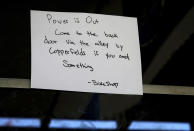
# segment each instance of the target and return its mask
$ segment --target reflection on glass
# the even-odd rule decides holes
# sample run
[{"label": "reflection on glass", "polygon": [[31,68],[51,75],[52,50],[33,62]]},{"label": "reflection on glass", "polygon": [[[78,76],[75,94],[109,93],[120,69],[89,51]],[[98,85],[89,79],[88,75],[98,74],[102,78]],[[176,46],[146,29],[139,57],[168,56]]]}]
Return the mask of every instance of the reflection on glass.
[{"label": "reflection on glass", "polygon": [[98,129],[111,130],[115,130],[117,127],[117,125],[115,121],[102,121],[86,120],[76,120],[60,119],[52,119],[49,124],[49,128],[55,128],[72,129]]},{"label": "reflection on glass", "polygon": [[128,128],[128,130],[171,130],[171,131],[175,130],[178,131],[176,130],[181,131],[189,131],[191,130],[190,125],[189,123],[183,122],[160,122],[144,121],[132,121]]},{"label": "reflection on glass", "polygon": [[0,127],[26,127],[35,128],[39,128],[41,125],[40,119],[36,118],[12,118],[4,117],[0,117]]}]

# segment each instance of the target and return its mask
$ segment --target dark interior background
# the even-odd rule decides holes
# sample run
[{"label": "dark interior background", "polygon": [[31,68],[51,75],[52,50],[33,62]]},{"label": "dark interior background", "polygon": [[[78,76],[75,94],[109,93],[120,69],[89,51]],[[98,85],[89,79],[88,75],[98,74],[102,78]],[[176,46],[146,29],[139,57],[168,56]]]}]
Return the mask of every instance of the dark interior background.
[{"label": "dark interior background", "polygon": [[[151,64],[156,54],[164,43],[169,38],[171,33],[176,33],[176,29],[184,18],[193,7],[193,1],[175,1],[160,0],[156,1],[152,0],[94,0],[84,0],[80,1],[74,0],[69,1],[59,0],[57,1],[37,1],[29,2],[9,1],[1,4],[1,8],[0,16],[1,14],[0,27],[0,50],[0,78],[26,78],[30,79],[31,73],[31,53],[30,30],[30,10],[56,11],[67,12],[83,12],[105,14],[125,16],[133,17],[137,17],[138,19],[139,36],[141,48],[142,69],[144,81],[144,83],[178,85],[185,85],[194,86],[193,75],[194,72],[192,59],[193,51],[193,32],[185,39],[181,47],[177,47],[176,44],[173,45],[176,49],[164,65],[158,64],[160,68],[158,72],[154,75],[152,79],[148,81],[146,80],[149,76],[149,70],[147,73],[148,75],[144,76],[148,68]],[[193,26],[189,27],[193,29]],[[176,40],[172,42],[176,43]],[[180,35],[179,39],[181,39]]]}]

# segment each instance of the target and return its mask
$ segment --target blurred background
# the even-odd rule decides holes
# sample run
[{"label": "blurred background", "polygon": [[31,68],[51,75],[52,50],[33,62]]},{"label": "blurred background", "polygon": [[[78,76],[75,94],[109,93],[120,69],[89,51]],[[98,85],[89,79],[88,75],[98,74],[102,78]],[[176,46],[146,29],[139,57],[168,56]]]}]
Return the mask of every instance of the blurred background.
[{"label": "blurred background", "polygon": [[[37,1],[29,2],[11,1],[1,2],[0,15],[0,78],[9,78],[30,79],[31,75],[31,47],[30,24],[30,10],[54,11],[67,12],[81,12],[103,14],[124,16],[131,17],[137,17],[138,21],[139,35],[141,53],[143,84],[166,85],[173,85],[194,87],[194,64],[193,60],[194,54],[194,23],[194,5],[193,1],[179,0],[181,1],[159,0],[85,0],[80,1],[76,0],[60,0],[54,1],[48,0],[46,1]],[[194,97],[192,96],[171,95],[147,94],[141,96],[101,94],[89,93],[78,93],[72,92],[26,89],[0,88],[0,118],[0,126],[2,121],[7,126],[2,126],[5,131],[11,125],[9,118],[38,118],[41,124],[37,124],[37,129],[48,128],[51,120],[57,118],[63,119],[67,126],[73,121],[65,121],[66,120],[113,120],[117,123],[115,128],[114,121],[111,126],[112,130],[121,129],[142,130],[128,127],[138,120],[138,122],[155,122],[155,124],[162,122],[174,122],[185,126],[184,130],[192,130],[194,117],[192,104]],[[138,127],[144,127],[141,129],[149,130],[139,123]],[[147,123],[150,127],[154,127],[153,123]],[[84,130],[89,128],[79,128]],[[59,121],[53,123],[61,123]],[[88,121],[84,121],[86,125]],[[172,127],[180,127],[176,125]],[[97,124],[94,121],[93,125]],[[167,129],[172,131],[172,128]],[[71,129],[78,129],[78,127]],[[180,128],[176,130],[182,130]]]},{"label": "blurred background", "polygon": [[144,83],[179,85],[183,85],[194,86],[193,75],[194,72],[192,59],[193,51],[193,47],[194,17],[193,1],[178,1],[156,0],[158,1],[150,0],[145,1],[141,0],[85,0],[79,1],[75,0],[67,1],[59,0],[61,1],[47,1],[19,2],[20,1],[6,2],[1,4],[0,38],[1,42],[0,61],[1,59],[0,70],[0,78],[26,78],[30,79],[31,73],[31,65],[30,24],[30,10],[56,11],[69,12],[82,12],[104,14],[124,16],[133,17],[137,17],[138,21],[139,35],[141,49],[142,69]]}]

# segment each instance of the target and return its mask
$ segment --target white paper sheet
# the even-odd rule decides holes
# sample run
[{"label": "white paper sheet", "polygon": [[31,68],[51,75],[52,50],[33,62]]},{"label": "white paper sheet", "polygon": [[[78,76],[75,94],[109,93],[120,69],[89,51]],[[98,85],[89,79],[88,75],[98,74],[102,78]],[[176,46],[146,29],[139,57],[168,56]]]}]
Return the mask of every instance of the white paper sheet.
[{"label": "white paper sheet", "polygon": [[138,33],[137,20],[136,18],[95,14],[81,13],[50,12],[43,11],[31,11],[31,50],[32,54],[31,79],[31,88],[49,89],[73,91],[102,93],[125,94],[136,94],[143,95],[142,84],[141,63]]}]

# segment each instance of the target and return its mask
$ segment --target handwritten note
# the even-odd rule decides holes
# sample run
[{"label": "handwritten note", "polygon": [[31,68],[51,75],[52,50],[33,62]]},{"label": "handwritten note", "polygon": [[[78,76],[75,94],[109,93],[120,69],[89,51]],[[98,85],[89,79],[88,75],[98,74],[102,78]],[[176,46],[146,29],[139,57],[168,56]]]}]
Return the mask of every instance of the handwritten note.
[{"label": "handwritten note", "polygon": [[32,53],[31,88],[52,89],[61,90],[87,92],[108,93],[119,94],[143,94],[142,87],[141,65],[138,32],[137,19],[135,18],[116,16],[81,13],[48,12],[44,11],[31,11],[31,47]]}]

